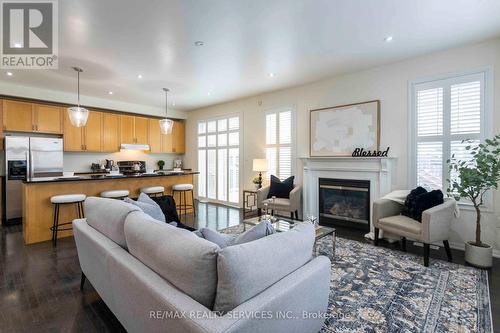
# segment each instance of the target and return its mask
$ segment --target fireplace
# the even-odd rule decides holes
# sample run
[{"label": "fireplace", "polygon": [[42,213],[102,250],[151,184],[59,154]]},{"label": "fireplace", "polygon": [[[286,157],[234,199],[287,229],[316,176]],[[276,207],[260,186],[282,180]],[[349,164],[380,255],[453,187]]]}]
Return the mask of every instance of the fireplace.
[{"label": "fireplace", "polygon": [[319,178],[319,222],[321,225],[334,226],[339,226],[355,228],[368,232],[370,229],[370,181],[366,180],[357,180],[326,178]]}]

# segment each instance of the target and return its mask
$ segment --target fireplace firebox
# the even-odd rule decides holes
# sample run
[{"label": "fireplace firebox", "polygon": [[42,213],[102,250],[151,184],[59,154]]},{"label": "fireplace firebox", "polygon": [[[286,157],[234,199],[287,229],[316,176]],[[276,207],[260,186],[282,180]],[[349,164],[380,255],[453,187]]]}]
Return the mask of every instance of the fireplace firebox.
[{"label": "fireplace firebox", "polygon": [[324,178],[319,178],[319,221],[320,225],[349,227],[358,229],[369,232],[370,228],[370,181],[366,180],[355,180]]}]

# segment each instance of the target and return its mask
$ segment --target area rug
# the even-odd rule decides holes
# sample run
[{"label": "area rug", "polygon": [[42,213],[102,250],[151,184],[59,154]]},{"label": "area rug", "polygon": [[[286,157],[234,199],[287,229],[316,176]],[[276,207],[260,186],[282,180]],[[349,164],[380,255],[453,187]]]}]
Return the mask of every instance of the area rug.
[{"label": "area rug", "polygon": [[[318,242],[319,252],[330,257],[332,264],[329,304],[329,315],[321,332],[493,332],[491,314],[487,272],[481,270],[430,258],[430,267],[424,267],[422,257],[399,251],[337,237],[336,248],[333,254],[331,238],[325,237]],[[240,233],[241,225],[224,230],[228,233]]]}]

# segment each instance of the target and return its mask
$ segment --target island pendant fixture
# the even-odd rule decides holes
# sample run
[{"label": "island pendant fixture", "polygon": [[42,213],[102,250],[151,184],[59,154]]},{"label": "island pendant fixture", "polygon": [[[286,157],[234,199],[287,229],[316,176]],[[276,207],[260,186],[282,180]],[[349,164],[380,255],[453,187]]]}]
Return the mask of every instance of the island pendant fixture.
[{"label": "island pendant fixture", "polygon": [[68,114],[70,122],[73,126],[78,127],[82,127],[86,125],[88,119],[89,111],[86,109],[80,106],[80,80],[79,82],[80,73],[84,71],[78,67],[73,67],[71,68],[77,72],[77,90],[78,102],[77,106],[74,106],[67,109]]},{"label": "island pendant fixture", "polygon": [[162,135],[163,134],[171,134],[173,126],[173,120],[167,118],[168,116],[168,95],[169,89],[167,88],[162,88],[165,92],[166,106],[165,114],[165,118],[160,120],[159,122]]}]

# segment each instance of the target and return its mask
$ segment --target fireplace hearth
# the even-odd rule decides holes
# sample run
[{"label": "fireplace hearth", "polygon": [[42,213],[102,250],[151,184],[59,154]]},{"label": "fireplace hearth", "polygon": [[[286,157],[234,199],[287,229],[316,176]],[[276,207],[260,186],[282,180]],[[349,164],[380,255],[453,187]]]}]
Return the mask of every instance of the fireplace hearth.
[{"label": "fireplace hearth", "polygon": [[370,228],[370,181],[366,180],[336,179],[334,178],[319,178],[319,221],[320,225],[349,227],[358,229],[369,232]]}]

